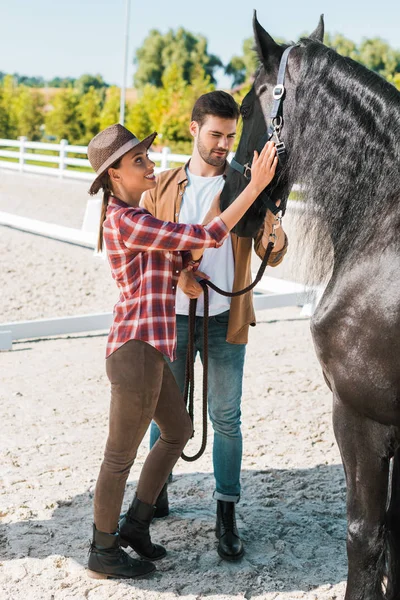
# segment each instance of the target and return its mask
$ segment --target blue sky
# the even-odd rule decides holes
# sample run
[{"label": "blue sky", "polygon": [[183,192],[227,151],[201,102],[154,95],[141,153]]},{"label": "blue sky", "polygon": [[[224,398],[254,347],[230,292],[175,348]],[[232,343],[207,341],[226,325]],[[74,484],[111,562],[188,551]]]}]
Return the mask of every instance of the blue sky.
[{"label": "blue sky", "polygon": [[[255,0],[251,2],[239,0],[154,0],[131,0],[128,86],[131,85],[134,70],[132,59],[135,49],[141,44],[152,27],[165,32],[170,28],[176,29],[180,25],[196,33],[207,36],[209,49],[227,63],[232,55],[240,53],[243,39],[252,35],[252,9],[257,9],[259,21],[270,34],[296,40],[303,32],[314,30],[321,12],[325,14],[326,30],[332,33],[340,32],[359,43],[365,37],[380,36],[396,48],[400,48],[400,2],[396,0],[279,0]],[[0,71],[15,72],[26,75],[40,75],[48,79],[56,75],[77,77],[84,73],[101,73],[107,82],[120,85],[122,81],[125,31],[125,12],[126,0],[0,0]],[[219,85],[227,85],[228,79],[220,77]]]}]

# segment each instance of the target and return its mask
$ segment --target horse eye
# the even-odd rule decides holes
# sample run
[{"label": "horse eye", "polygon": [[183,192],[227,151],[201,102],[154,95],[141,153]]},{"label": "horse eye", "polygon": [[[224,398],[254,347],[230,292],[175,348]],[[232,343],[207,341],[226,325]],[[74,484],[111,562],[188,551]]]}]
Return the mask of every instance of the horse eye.
[{"label": "horse eye", "polygon": [[243,119],[245,119],[249,117],[251,110],[251,106],[242,104],[240,108],[240,113]]}]

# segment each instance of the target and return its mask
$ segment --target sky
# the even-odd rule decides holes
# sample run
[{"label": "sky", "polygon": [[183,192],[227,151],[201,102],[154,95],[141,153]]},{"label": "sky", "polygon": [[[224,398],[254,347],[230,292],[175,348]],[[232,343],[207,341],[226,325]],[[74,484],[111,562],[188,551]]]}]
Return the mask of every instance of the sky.
[{"label": "sky", "polygon": [[[134,70],[133,55],[152,28],[162,32],[182,26],[194,33],[202,34],[207,38],[209,52],[218,55],[225,64],[236,54],[240,54],[243,40],[252,35],[252,13],[256,8],[259,21],[271,35],[295,41],[305,32],[315,30],[320,14],[324,12],[326,30],[333,34],[338,32],[358,43],[364,38],[381,37],[395,48],[400,49],[400,0],[294,0],[252,0],[252,2],[240,0],[131,0],[131,10],[129,22],[129,62],[126,85],[131,87]],[[124,78],[124,54],[125,44],[126,0],[0,0],[0,71],[32,76],[42,76],[46,79],[69,76],[77,78],[84,73],[101,74],[108,83],[121,85]],[[217,75],[219,87],[227,87],[230,80],[221,72]]]}]

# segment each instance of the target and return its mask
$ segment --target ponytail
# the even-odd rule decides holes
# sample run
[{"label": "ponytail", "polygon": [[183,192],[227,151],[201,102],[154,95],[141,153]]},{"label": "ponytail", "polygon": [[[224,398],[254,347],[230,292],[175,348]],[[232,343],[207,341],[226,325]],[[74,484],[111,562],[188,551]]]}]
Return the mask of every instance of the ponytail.
[{"label": "ponytail", "polygon": [[100,223],[98,236],[97,247],[97,252],[102,252],[103,248],[103,225],[106,218],[106,214],[110,195],[111,193],[109,189],[103,187],[103,198],[101,210]]},{"label": "ponytail", "polygon": [[[96,180],[90,189],[90,194],[93,195],[97,194],[103,188],[103,198],[101,212],[100,223],[97,244],[97,251],[100,252],[103,250],[103,225],[106,218],[107,209],[110,196],[113,194],[110,177],[107,170],[101,177]],[[122,157],[111,166],[114,168],[119,168],[121,161]]]}]

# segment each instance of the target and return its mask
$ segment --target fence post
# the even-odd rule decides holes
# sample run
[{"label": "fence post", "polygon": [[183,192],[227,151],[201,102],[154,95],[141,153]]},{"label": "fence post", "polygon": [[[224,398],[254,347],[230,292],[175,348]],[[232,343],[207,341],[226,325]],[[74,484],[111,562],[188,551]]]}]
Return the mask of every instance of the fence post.
[{"label": "fence post", "polygon": [[60,142],[60,153],[59,158],[60,156],[59,171],[59,177],[63,178],[63,173],[66,168],[65,161],[67,154],[66,148],[69,142],[65,139],[61,139]]},{"label": "fence post", "polygon": [[171,152],[169,147],[164,147],[162,150],[161,154],[162,154],[160,167],[162,172],[167,169],[168,169],[168,163],[169,161],[168,156]]},{"label": "fence post", "polygon": [[25,151],[25,142],[27,141],[27,137],[25,136],[21,136],[19,137],[20,145],[19,164],[19,171],[23,173],[24,168],[24,164],[25,156],[24,157]]}]

